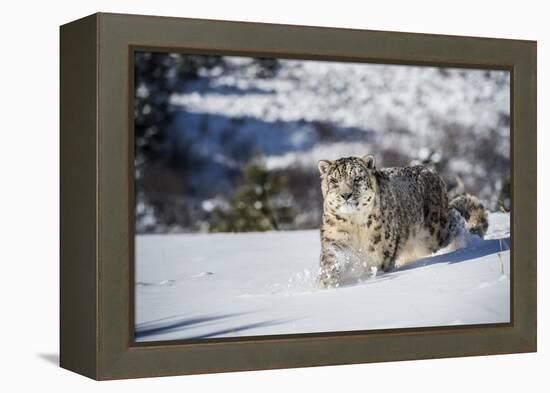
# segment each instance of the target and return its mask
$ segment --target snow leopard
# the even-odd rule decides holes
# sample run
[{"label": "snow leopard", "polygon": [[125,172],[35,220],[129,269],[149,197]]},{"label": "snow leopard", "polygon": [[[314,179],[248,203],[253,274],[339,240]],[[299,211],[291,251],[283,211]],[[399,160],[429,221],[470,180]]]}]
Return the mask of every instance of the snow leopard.
[{"label": "snow leopard", "polygon": [[323,213],[320,231],[321,239],[320,267],[316,285],[321,288],[336,287],[341,284],[343,275],[349,266],[359,266],[367,271],[381,269],[386,272],[451,245],[466,230],[483,238],[488,229],[488,216],[483,204],[474,196],[466,194],[457,197],[449,202],[445,181],[434,170],[422,165],[376,169],[374,156],[369,154],[362,157],[345,157],[333,161],[323,160],[318,162],[323,200]]}]

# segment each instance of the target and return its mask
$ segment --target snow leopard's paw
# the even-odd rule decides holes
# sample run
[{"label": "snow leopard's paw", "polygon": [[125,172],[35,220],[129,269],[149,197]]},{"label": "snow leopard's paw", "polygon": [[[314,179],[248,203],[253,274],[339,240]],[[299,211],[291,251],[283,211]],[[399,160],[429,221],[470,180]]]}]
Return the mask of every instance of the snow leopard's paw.
[{"label": "snow leopard's paw", "polygon": [[333,272],[327,272],[321,271],[316,281],[316,286],[318,289],[322,289],[337,288],[339,285],[340,279],[339,275],[338,275]]}]

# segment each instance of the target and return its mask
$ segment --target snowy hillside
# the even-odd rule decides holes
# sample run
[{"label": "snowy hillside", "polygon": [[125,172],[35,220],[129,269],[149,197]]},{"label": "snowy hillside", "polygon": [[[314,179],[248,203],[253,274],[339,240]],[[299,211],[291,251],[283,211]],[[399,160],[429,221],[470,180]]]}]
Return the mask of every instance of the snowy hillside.
[{"label": "snowy hillside", "polygon": [[[238,163],[234,150],[250,149],[265,155],[268,167],[279,170],[294,165],[314,168],[319,159],[333,159],[354,154],[376,153],[382,166],[404,165],[413,160],[422,159],[430,152],[447,155],[452,154],[448,168],[454,175],[463,177],[470,191],[483,198],[494,195],[499,186],[489,183],[501,169],[494,160],[483,169],[483,154],[475,150],[476,144],[490,138],[493,155],[500,157],[509,157],[509,73],[502,71],[472,70],[315,61],[279,60],[280,70],[270,79],[255,78],[256,69],[251,58],[225,57],[228,69],[206,70],[197,82],[187,84],[185,90],[172,95],[171,100],[178,114],[176,128],[184,142],[192,142],[195,150],[230,166]],[[454,137],[461,146],[447,146]],[[482,177],[485,189],[473,180]],[[397,154],[403,162],[390,162]],[[228,129],[232,138],[227,138]]]},{"label": "snowy hillside", "polygon": [[322,202],[318,178],[318,160],[374,154],[379,167],[421,164],[432,166],[444,178],[450,194],[468,192],[479,197],[490,211],[509,210],[510,76],[509,71],[281,59],[275,60],[227,56],[197,56],[174,54],[143,55],[137,57],[136,86],[137,117],[136,140],[136,232],[141,233],[171,233],[216,232],[218,227],[216,210],[228,215],[230,201],[242,183],[246,169],[252,165],[263,165],[271,176],[278,176],[285,185],[273,204],[292,208],[294,217],[283,229],[298,230],[319,228]]},{"label": "snowy hillside", "polygon": [[[219,68],[205,71],[198,82],[188,84],[184,92],[172,94],[172,103],[183,108],[190,113],[220,115],[226,118],[260,119],[265,123],[320,122],[332,123],[341,128],[375,131],[385,133],[406,130],[412,132],[411,142],[422,147],[432,143],[433,136],[446,124],[459,124],[466,128],[474,128],[474,133],[483,134],[490,128],[498,127],[499,135],[503,140],[496,141],[504,154],[508,153],[509,128],[501,124],[500,117],[509,110],[509,74],[503,71],[467,70],[452,68],[420,67],[317,61],[279,60],[280,70],[273,78],[265,79],[254,77],[256,71],[251,58],[225,57],[229,70],[223,71]],[[311,136],[305,131],[298,138],[304,140]]]},{"label": "snowy hillside", "polygon": [[318,230],[263,233],[144,235],[136,236],[136,341],[148,341],[360,330],[508,322],[510,318],[510,252],[509,214],[491,213],[487,239],[470,238],[465,247],[451,253],[434,255],[415,262],[403,268],[331,290],[314,289],[320,246]]}]

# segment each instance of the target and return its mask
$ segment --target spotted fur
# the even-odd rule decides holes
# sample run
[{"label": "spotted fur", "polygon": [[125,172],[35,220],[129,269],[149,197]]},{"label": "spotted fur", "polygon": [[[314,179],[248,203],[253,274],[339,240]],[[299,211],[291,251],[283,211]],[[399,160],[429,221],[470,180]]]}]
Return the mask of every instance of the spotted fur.
[{"label": "spotted fur", "polygon": [[323,215],[321,229],[321,253],[318,283],[320,287],[339,286],[346,266],[345,261],[353,261],[353,265],[359,264],[366,268],[380,268],[386,271],[410,261],[432,253],[449,245],[464,227],[482,238],[487,231],[487,215],[483,206],[475,197],[468,195],[460,196],[449,203],[445,184],[441,177],[429,168],[422,166],[376,169],[374,156],[369,155],[362,157],[351,157],[330,161],[319,161],[323,199]]},{"label": "spotted fur", "polygon": [[454,198],[450,203],[450,207],[456,209],[463,217],[465,221],[465,225],[466,229],[482,238],[483,238],[487,231],[488,227],[488,218],[483,205],[478,199],[470,195],[466,194]]}]

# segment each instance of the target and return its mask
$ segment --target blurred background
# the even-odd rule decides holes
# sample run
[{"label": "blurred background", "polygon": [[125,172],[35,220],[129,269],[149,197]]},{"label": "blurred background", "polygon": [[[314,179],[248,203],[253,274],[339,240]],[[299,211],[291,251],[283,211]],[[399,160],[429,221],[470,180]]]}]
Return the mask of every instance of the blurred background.
[{"label": "blurred background", "polygon": [[311,229],[319,227],[322,211],[322,202],[317,165],[318,160],[373,153],[378,167],[423,164],[433,166],[445,180],[451,195],[468,192],[481,198],[489,210],[510,210],[510,83],[508,71],[483,70],[238,57],[135,52],[135,233],[224,232]]}]

